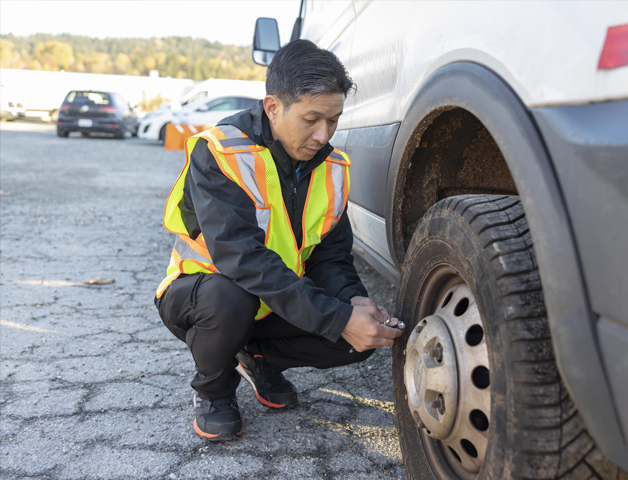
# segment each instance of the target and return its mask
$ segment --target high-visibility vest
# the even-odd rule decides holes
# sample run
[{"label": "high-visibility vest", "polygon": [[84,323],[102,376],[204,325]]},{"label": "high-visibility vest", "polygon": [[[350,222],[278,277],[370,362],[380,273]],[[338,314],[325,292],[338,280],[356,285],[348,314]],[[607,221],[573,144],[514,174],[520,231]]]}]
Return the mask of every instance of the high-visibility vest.
[{"label": "high-visibility vest", "polygon": [[[265,231],[265,246],[279,254],[286,265],[300,277],[304,275],[305,262],[310,256],[314,248],[337,224],[347,204],[350,184],[349,169],[351,162],[346,154],[336,149],[317,167],[312,172],[302,220],[302,247],[298,247],[283,199],[279,176],[271,152],[265,147],[257,145],[236,127],[222,125],[207,130],[187,139],[185,145],[186,163],[169,195],[165,208],[163,224],[168,231],[177,235],[166,276],[157,289],[157,298],[161,296],[173,280],[181,274],[208,273],[219,273],[209,253],[202,232],[195,240],[190,237],[182,218],[180,207],[182,201],[186,175],[189,169],[191,154],[198,140],[203,138],[224,175],[245,191],[255,207],[258,226]],[[260,300],[260,307],[255,320],[263,318],[272,311]]]}]

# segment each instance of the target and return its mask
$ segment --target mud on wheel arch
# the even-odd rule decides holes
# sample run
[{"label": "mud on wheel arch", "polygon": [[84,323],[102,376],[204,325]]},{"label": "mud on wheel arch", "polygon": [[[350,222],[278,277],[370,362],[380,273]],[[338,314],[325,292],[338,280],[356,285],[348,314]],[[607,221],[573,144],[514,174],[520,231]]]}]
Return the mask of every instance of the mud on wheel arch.
[{"label": "mud on wheel arch", "polygon": [[599,453],[561,379],[555,361],[535,254],[526,219],[519,197],[512,195],[458,195],[439,201],[421,219],[409,243],[404,262],[397,303],[397,315],[410,325],[393,349],[393,371],[397,426],[408,478],[463,479],[506,479],[515,477],[533,479],[617,478],[619,470]]}]

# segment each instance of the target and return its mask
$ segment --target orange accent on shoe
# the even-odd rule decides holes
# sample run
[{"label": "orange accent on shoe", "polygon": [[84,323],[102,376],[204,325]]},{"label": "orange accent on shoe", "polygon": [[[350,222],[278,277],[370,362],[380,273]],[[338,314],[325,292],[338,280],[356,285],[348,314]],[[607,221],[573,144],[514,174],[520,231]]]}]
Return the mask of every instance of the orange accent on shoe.
[{"label": "orange accent on shoe", "polygon": [[285,406],[285,404],[274,404],[264,399],[259,395],[257,391],[255,391],[255,394],[258,400],[263,404],[269,407],[274,408],[284,408]]},{"label": "orange accent on shoe", "polygon": [[254,355],[254,358],[263,358],[263,356],[261,355]]},{"label": "orange accent on shoe", "polygon": [[[194,429],[196,433],[203,437],[211,438],[215,438],[219,435],[214,435],[204,432],[198,427],[196,419],[194,421]],[[240,430],[240,431],[235,434],[237,435],[241,435],[243,431],[243,429]]]},{"label": "orange accent on shoe", "polygon": [[219,435],[214,435],[204,432],[198,427],[196,419],[194,421],[194,429],[196,433],[203,437],[212,438],[214,438],[218,436]]}]

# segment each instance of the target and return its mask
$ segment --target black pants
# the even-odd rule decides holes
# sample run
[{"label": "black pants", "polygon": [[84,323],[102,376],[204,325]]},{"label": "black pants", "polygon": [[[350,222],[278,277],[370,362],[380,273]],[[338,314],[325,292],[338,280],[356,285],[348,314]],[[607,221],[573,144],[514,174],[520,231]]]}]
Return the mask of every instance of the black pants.
[{"label": "black pants", "polygon": [[235,355],[245,346],[254,354],[262,355],[274,371],[280,372],[289,368],[311,366],[322,369],[365,361],[374,351],[350,352],[352,346],[342,338],[335,342],[297,328],[274,313],[258,321],[254,320],[260,305],[259,299],[245,291],[223,275],[217,274],[181,276],[172,282],[160,299],[155,302],[165,326],[178,338],[187,343],[195,362],[197,371],[191,385],[203,399],[213,400],[233,394],[238,386],[240,377],[235,369],[238,364]]}]

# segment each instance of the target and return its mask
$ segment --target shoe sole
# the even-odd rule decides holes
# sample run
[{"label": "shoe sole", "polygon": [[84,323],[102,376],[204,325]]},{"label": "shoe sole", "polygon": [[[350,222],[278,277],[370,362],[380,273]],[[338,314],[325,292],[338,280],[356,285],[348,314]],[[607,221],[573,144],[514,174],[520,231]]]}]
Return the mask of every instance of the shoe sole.
[{"label": "shoe sole", "polygon": [[236,370],[244,379],[250,383],[259,402],[268,407],[278,409],[289,408],[296,405],[298,402],[298,396],[294,403],[290,404],[276,404],[269,401],[265,399],[260,396],[254,383],[250,376],[246,372],[240,363],[236,369]]},{"label": "shoe sole", "polygon": [[216,442],[229,441],[237,439],[241,436],[242,432],[242,428],[238,433],[228,432],[221,432],[215,435],[204,432],[199,428],[195,418],[193,425],[195,432],[205,440],[212,442]]}]

